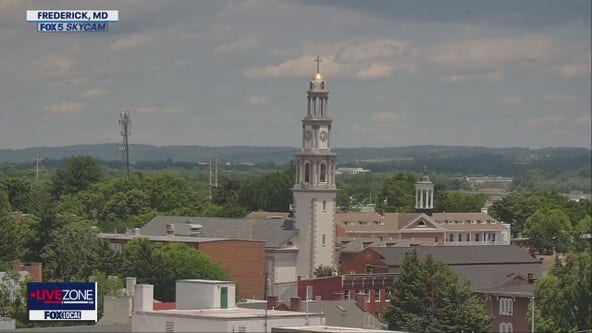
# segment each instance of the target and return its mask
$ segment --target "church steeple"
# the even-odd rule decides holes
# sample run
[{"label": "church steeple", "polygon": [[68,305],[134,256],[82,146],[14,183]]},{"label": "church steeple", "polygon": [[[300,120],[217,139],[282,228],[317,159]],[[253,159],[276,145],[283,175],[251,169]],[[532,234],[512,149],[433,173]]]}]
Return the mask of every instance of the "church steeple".
[{"label": "church steeple", "polygon": [[320,72],[321,57],[317,57],[315,61],[317,71],[310,81],[307,93],[307,106],[306,113],[302,121],[302,147],[300,152],[295,155],[296,175],[293,189],[295,225],[299,231],[297,244],[298,250],[296,271],[298,276],[312,276],[315,269],[321,265],[333,267],[335,265],[334,222],[336,199],[335,171],[337,154],[331,152],[331,140],[332,120],[329,116],[328,103],[328,92],[326,82]]},{"label": "church steeple", "polygon": [[432,215],[433,206],[434,188],[434,184],[430,180],[427,173],[427,166],[424,166],[423,173],[421,180],[416,183],[415,206],[416,211],[424,213],[428,215]]}]

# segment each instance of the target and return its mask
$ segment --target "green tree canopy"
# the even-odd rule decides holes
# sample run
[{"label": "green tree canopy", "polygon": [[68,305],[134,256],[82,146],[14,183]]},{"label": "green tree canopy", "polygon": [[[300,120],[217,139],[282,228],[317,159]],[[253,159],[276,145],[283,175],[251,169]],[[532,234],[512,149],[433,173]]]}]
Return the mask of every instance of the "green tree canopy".
[{"label": "green tree canopy", "polygon": [[571,244],[572,240],[572,227],[568,216],[560,209],[555,209],[543,208],[536,211],[527,219],[525,227],[525,234],[529,239],[530,246],[542,253],[548,252],[554,249],[562,253],[567,251]]},{"label": "green tree canopy", "polygon": [[24,249],[26,231],[24,227],[15,217],[12,213],[12,210],[8,198],[8,196],[4,191],[0,190],[0,263],[9,263],[21,257]]},{"label": "green tree canopy", "polygon": [[399,173],[399,174],[388,177],[384,179],[383,187],[378,199],[378,207],[384,209],[388,212],[413,212],[415,207],[415,185],[416,179],[415,175],[409,173],[407,174]]},{"label": "green tree canopy", "polygon": [[414,250],[405,257],[400,268],[400,274],[395,284],[390,306],[385,315],[390,329],[414,332],[466,332],[475,331],[479,332],[487,330],[490,320],[483,304],[471,291],[469,283],[460,281],[455,272],[445,265],[436,261],[430,256],[420,259]]},{"label": "green tree canopy", "polygon": [[[592,254],[588,252],[568,254],[564,263],[557,260],[550,273],[537,280],[535,287],[535,332],[583,332],[592,328]],[[529,322],[532,323],[532,308],[529,309],[528,316]]]},{"label": "green tree canopy", "polygon": [[148,283],[154,285],[155,298],[162,301],[174,301],[176,280],[183,279],[200,279],[223,280],[227,279],[227,273],[218,265],[213,263],[204,255],[195,249],[179,243],[155,244],[150,242],[147,238],[139,237],[128,243],[124,250],[124,269],[127,276],[136,276],[138,283]]},{"label": "green tree canopy", "polygon": [[63,170],[58,170],[53,177],[53,188],[52,192],[54,197],[58,198],[62,195],[67,194],[72,194],[89,188],[91,184],[99,182],[103,178],[104,173],[96,160],[89,156],[76,156],[69,159],[66,168]]}]

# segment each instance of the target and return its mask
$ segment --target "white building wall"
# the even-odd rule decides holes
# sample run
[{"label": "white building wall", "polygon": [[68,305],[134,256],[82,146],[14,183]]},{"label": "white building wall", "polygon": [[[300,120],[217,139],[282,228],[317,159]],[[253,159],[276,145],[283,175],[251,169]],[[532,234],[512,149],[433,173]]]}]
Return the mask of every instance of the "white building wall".
[{"label": "white building wall", "polygon": [[296,260],[297,254],[294,252],[277,253],[276,251],[275,258],[275,262],[274,273],[275,283],[280,283],[293,281],[297,280],[296,269]]},{"label": "white building wall", "polygon": [[221,305],[220,301],[221,295],[221,287],[228,287],[228,308],[232,308],[236,307],[235,302],[235,286],[234,282],[220,281],[216,283],[208,282],[204,282],[201,280],[178,280],[176,283],[176,308],[180,310],[213,309],[219,309]]},{"label": "white building wall", "polygon": [[[264,330],[265,320],[262,313],[262,317],[237,318],[209,317],[161,315],[157,313],[137,313],[132,318],[132,332],[166,332],[167,322],[172,322],[174,332],[239,332],[239,328],[244,328],[244,332],[271,332],[272,327],[293,326],[306,325],[306,315],[283,317],[278,317],[268,316],[267,321],[267,330]],[[318,314],[312,314],[308,316],[308,325],[320,325],[324,321],[322,315]]]},{"label": "white building wall", "polygon": [[334,266],[335,262],[334,237],[334,218],[336,199],[336,191],[294,191],[295,215],[295,226],[299,231],[297,242],[298,252],[296,266],[296,275],[304,277],[312,277],[315,268],[321,265],[330,266]]}]

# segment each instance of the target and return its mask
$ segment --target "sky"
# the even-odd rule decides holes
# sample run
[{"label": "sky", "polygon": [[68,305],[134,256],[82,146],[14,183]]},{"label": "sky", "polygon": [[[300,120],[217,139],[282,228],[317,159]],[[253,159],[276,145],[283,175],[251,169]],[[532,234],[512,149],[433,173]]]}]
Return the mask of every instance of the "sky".
[{"label": "sky", "polygon": [[[379,1],[248,0],[154,1],[32,1],[0,0],[0,149],[120,142],[119,113],[129,108],[132,119],[130,142],[155,145],[252,146],[298,146],[301,142],[301,120],[305,113],[307,84],[316,71],[315,56],[323,58],[320,69],[329,90],[329,113],[333,120],[332,144],[337,147],[394,147],[429,144],[498,147],[591,147],[591,0],[455,1],[451,0]],[[27,9],[118,9],[120,22],[111,23],[107,33],[37,33],[35,23],[26,22]]]}]

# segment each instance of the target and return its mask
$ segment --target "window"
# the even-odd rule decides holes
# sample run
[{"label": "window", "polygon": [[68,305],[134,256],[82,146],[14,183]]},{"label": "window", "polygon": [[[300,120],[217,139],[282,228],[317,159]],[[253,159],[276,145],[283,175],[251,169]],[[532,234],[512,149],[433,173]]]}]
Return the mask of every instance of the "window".
[{"label": "window", "polygon": [[499,328],[499,332],[502,333],[511,333],[513,332],[513,328],[512,323],[500,323]]},{"label": "window", "polygon": [[326,172],[327,174],[326,165],[323,163],[321,163],[320,166],[320,182],[322,183],[326,183]]},{"label": "window", "polygon": [[324,233],[322,236],[322,246],[326,246],[326,236]]},{"label": "window", "polygon": [[375,289],[374,292],[374,301],[376,302],[380,302],[381,298],[381,290],[379,289]]},{"label": "window", "polygon": [[370,302],[370,289],[365,289],[364,293],[366,297],[366,301],[369,302]]},{"label": "window", "polygon": [[345,290],[344,293],[344,300],[349,300],[350,298],[350,290]]},{"label": "window", "polygon": [[375,221],[373,222],[377,225],[384,225],[384,221]]},{"label": "window", "polygon": [[239,326],[238,328],[238,332],[241,333],[247,332],[246,327],[247,326]]},{"label": "window", "polygon": [[460,242],[462,241],[462,234],[460,233],[456,236],[459,236],[457,238],[459,243]]},{"label": "window", "polygon": [[454,240],[454,234],[450,233],[452,234],[447,235],[449,236],[449,242],[453,242]]},{"label": "window", "polygon": [[367,221],[360,221],[358,222],[360,225],[367,226],[369,225],[369,222]]},{"label": "window", "polygon": [[172,321],[165,321],[165,333],[174,332],[174,322]]},{"label": "window", "polygon": [[372,274],[373,272],[372,265],[368,264],[365,265],[365,270],[366,274]]},{"label": "window", "polygon": [[326,211],[326,201],[323,201],[322,205],[323,207],[323,211]]},{"label": "window", "polygon": [[390,289],[386,289],[386,296],[385,298],[387,301],[391,299],[392,295],[392,289],[388,288]]},{"label": "window", "polygon": [[501,297],[499,300],[499,314],[505,316],[512,316],[513,314],[513,299],[509,297]]},{"label": "window", "polygon": [[470,242],[470,233],[467,233],[466,236],[466,241],[469,242]]},{"label": "window", "polygon": [[305,172],[304,178],[304,182],[306,183],[310,183],[310,165],[309,163],[305,163],[305,167],[304,174]]},{"label": "window", "polygon": [[344,225],[351,226],[355,223],[352,221],[345,221],[344,223],[346,224]]},{"label": "window", "polygon": [[494,243],[496,240],[496,233],[492,233],[491,235],[491,239]]},{"label": "window", "polygon": [[418,226],[419,227],[425,227],[425,222],[423,221],[419,221]]},{"label": "window", "polygon": [[475,241],[480,241],[480,234],[479,233],[475,233]]}]

